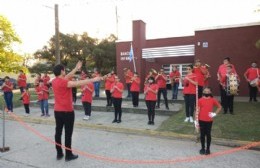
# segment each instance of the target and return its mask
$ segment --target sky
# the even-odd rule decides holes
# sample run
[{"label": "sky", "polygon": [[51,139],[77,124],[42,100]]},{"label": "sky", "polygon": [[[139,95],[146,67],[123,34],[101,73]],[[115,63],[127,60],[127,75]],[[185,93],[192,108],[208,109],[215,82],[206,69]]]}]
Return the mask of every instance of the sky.
[{"label": "sky", "polygon": [[[15,46],[15,50],[20,53],[33,53],[44,46],[55,33],[54,20],[54,4],[59,4],[59,22],[60,32],[65,33],[75,33],[80,34],[84,32],[88,33],[90,37],[102,39],[107,37],[111,34],[117,34],[118,29],[118,40],[127,41],[132,40],[132,20],[143,20],[146,24],[146,38],[151,39],[192,35],[196,29],[230,25],[242,24],[256,22],[260,22],[260,12],[254,12],[260,8],[260,0],[0,0],[0,15],[3,15],[10,20],[16,32],[22,40],[22,44]],[[116,18],[119,20],[117,25]]]}]

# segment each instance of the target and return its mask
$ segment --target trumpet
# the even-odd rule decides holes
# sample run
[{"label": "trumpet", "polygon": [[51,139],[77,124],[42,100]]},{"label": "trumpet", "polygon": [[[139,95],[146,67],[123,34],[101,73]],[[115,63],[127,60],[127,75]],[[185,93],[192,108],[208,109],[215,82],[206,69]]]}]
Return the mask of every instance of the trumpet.
[{"label": "trumpet", "polygon": [[155,69],[151,68],[150,71],[154,74],[152,75],[157,75],[158,73]]}]

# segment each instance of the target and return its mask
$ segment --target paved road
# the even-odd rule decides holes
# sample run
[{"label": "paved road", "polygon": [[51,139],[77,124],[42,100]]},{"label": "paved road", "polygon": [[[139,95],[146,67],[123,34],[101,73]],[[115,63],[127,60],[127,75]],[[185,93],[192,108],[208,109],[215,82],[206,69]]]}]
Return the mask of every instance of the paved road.
[{"label": "paved road", "polygon": [[[81,155],[79,159],[69,162],[65,162],[64,160],[56,161],[55,157],[56,155],[54,145],[46,142],[14,121],[7,121],[6,126],[7,137],[6,135],[7,146],[11,147],[11,151],[4,153],[0,153],[0,167],[3,168],[28,168],[32,167],[37,168],[65,168],[70,167],[81,168],[85,167],[90,168],[148,168],[168,168],[175,167],[179,168],[186,167],[192,167],[196,168],[203,167],[246,168],[258,168],[260,164],[260,151],[242,151],[231,154],[203,160],[186,163],[147,165],[146,164],[140,165],[107,162],[85,157]],[[186,157],[197,156],[200,145],[190,141],[178,140],[174,140],[152,137],[148,136],[132,135],[121,133],[115,133],[97,130],[85,129],[81,129],[75,128],[73,136],[73,148],[86,152],[107,157],[135,160],[147,160],[174,159],[182,157]],[[54,135],[54,126],[50,125],[28,124],[46,136],[53,139]],[[231,149],[231,148],[213,145],[212,148],[212,152],[216,152]]]}]

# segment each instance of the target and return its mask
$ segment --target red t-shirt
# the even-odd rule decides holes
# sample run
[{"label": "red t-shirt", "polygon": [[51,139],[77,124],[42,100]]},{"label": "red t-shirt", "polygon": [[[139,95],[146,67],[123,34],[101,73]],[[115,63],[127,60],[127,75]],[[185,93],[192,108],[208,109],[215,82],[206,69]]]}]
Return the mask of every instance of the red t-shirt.
[{"label": "red t-shirt", "polygon": [[175,78],[174,82],[177,83],[179,83],[180,73],[177,69],[176,71],[172,71],[170,74],[170,78],[172,79]]},{"label": "red t-shirt", "polygon": [[[114,98],[122,98],[122,94],[124,93],[121,92],[117,90],[119,89],[114,89],[114,93],[113,91],[112,96]],[[116,86],[121,90],[125,89],[124,88],[123,84],[120,82],[116,82],[118,83],[114,83],[111,85],[111,89]]]},{"label": "red t-shirt", "polygon": [[193,71],[194,75],[195,73],[197,77],[199,87],[200,86],[204,86],[205,85],[204,80],[204,75],[202,71],[206,71],[205,68],[201,67],[194,67]]},{"label": "red t-shirt", "polygon": [[132,73],[129,69],[126,73],[125,78],[127,84],[132,82],[130,82],[131,80],[131,79],[133,76],[134,75],[133,72]]},{"label": "red t-shirt", "polygon": [[145,96],[145,100],[156,101],[157,99],[158,85],[156,84],[151,84],[150,87],[149,84],[145,85],[144,91],[146,91],[148,88],[149,86],[150,88],[151,89],[157,93],[153,93],[152,91],[148,91]]},{"label": "red t-shirt", "polygon": [[[192,84],[191,82],[186,79],[184,79],[183,84],[184,85],[183,94],[196,94],[196,85]],[[198,81],[197,78],[196,74],[192,73],[190,74],[188,74],[185,76],[196,82]]]},{"label": "red t-shirt", "polygon": [[29,104],[30,102],[30,94],[28,92],[24,92],[22,95],[22,98],[23,104]]},{"label": "red t-shirt", "polygon": [[245,73],[245,75],[247,78],[248,79],[251,81],[257,78],[258,77],[260,77],[260,69],[256,68],[251,68],[253,67],[249,68],[248,68]]},{"label": "red t-shirt", "polygon": [[18,77],[17,85],[20,87],[26,87],[27,86],[26,81],[27,77],[26,79],[26,75],[22,74],[21,73]]},{"label": "red t-shirt", "polygon": [[49,96],[48,89],[48,87],[44,86],[39,86],[35,88],[35,90],[38,96],[38,100],[47,100]]},{"label": "red t-shirt", "polygon": [[44,85],[47,85],[50,80],[50,78],[47,74],[47,76],[43,76],[42,78]]},{"label": "red t-shirt", "polygon": [[106,78],[105,81],[105,90],[110,90],[111,89],[111,85],[115,82],[115,78],[114,75],[110,75],[112,76]]},{"label": "red t-shirt", "polygon": [[198,119],[202,121],[213,121],[212,118],[209,117],[209,112],[213,112],[214,109],[212,108],[215,106],[219,108],[220,107],[221,107],[220,103],[214,98],[205,98],[203,97],[198,100],[199,114]]},{"label": "red t-shirt", "polygon": [[131,85],[130,90],[130,91],[135,92],[140,92],[140,78],[138,77],[134,80],[133,81]]},{"label": "red t-shirt", "polygon": [[[227,72],[227,65],[223,64],[219,66],[218,73],[220,76],[225,76]],[[229,64],[232,66],[232,72],[236,74],[237,74],[235,68],[233,64]]]},{"label": "red t-shirt", "polygon": [[[9,82],[4,82],[5,86],[6,84],[7,86],[2,87],[3,92],[12,92],[13,85],[12,82],[8,81]],[[10,86],[12,88],[9,88]],[[7,87],[8,85],[9,87]]]},{"label": "red t-shirt", "polygon": [[66,79],[58,77],[56,77],[52,82],[52,86],[54,94],[54,103],[55,101],[54,107],[54,111],[57,112],[73,112],[72,97],[72,88],[67,87],[69,81]]},{"label": "red t-shirt", "polygon": [[82,94],[82,96],[81,101],[84,102],[92,103],[93,97],[92,99],[92,95],[94,90],[94,84],[92,83],[88,83],[87,86],[89,88],[88,90],[85,86],[81,86]]},{"label": "red t-shirt", "polygon": [[157,75],[156,78],[157,83],[159,88],[166,88],[167,76],[164,74],[160,75]]}]

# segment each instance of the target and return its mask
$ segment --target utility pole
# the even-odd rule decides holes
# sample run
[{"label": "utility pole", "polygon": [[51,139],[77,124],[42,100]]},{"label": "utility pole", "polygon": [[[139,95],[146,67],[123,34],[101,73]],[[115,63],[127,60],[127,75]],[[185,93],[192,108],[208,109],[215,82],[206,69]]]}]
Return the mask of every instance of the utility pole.
[{"label": "utility pole", "polygon": [[59,24],[58,9],[58,4],[55,4],[55,52],[56,62],[56,66],[58,63],[59,65],[61,61],[60,60],[60,50],[59,35]]}]

